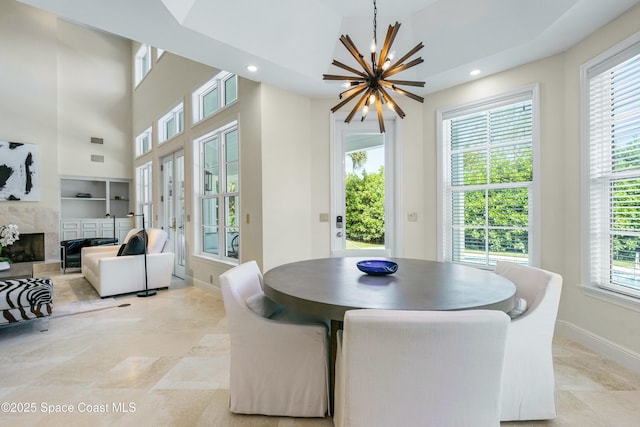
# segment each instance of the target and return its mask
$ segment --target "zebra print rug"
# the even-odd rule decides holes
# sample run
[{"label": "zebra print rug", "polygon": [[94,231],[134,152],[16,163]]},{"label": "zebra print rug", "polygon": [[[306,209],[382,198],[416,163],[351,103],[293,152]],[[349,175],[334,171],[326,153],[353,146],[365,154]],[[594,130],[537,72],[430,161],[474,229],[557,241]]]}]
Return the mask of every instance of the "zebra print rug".
[{"label": "zebra print rug", "polygon": [[0,311],[2,315],[0,318],[0,325],[49,316],[52,312],[53,300],[53,283],[51,279],[47,278],[26,278],[24,279],[11,279],[0,281]]}]

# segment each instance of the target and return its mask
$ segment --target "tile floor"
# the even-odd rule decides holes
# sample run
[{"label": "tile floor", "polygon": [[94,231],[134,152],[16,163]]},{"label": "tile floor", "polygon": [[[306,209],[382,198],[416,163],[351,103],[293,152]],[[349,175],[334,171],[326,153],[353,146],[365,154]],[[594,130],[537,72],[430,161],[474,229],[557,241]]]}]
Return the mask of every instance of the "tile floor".
[{"label": "tile floor", "polygon": [[[0,425],[19,426],[146,426],[332,427],[331,419],[301,419],[235,415],[228,412],[229,341],[223,304],[220,295],[176,282],[176,286],[147,299],[129,296],[100,300],[80,273],[53,276],[56,292],[53,318],[0,329]],[[552,426],[640,426],[640,373],[633,373],[562,337],[557,337],[554,343],[558,415],[555,420],[543,422],[505,423],[501,425]],[[22,413],[6,413],[5,401]]]}]

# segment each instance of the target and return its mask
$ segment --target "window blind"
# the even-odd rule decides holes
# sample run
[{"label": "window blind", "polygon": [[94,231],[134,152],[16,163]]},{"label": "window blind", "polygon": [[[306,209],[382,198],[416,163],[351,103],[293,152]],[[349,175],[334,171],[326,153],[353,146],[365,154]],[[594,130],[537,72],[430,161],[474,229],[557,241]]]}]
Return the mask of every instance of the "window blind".
[{"label": "window blind", "polygon": [[457,116],[444,120],[448,161],[448,170],[444,219],[445,259],[454,261],[487,266],[494,265],[498,259],[507,259],[524,264],[528,264],[530,223],[529,217],[530,189],[533,178],[533,131],[532,98],[505,104],[503,102],[465,115],[463,110]]},{"label": "window blind", "polygon": [[625,50],[625,57],[616,56],[621,61],[616,64],[609,60],[605,62],[610,68],[603,70],[601,64],[594,67],[598,73],[588,71],[589,123],[589,179],[590,271],[592,284],[640,297],[640,44],[635,44],[635,55],[628,58],[630,50]]}]

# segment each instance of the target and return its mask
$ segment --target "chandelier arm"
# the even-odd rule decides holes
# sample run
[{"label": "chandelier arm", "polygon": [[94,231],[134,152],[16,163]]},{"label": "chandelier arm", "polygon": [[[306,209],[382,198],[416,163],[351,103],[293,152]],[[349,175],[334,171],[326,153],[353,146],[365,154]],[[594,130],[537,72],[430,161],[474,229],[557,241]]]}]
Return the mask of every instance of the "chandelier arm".
[{"label": "chandelier arm", "polygon": [[[380,55],[380,62],[383,63],[386,59],[389,52],[397,34],[401,24],[396,22],[394,26],[389,25],[387,33]],[[381,67],[379,63],[378,71],[380,73]]]},{"label": "chandelier arm", "polygon": [[394,63],[394,64],[389,67],[387,71],[388,71],[400,65],[406,60],[423,48],[424,46],[422,42],[421,42],[417,45],[405,55]]},{"label": "chandelier arm", "polygon": [[424,102],[424,98],[417,95],[394,86],[393,90],[402,95],[406,96],[422,103]]},{"label": "chandelier arm", "polygon": [[405,64],[400,65],[394,68],[390,68],[383,73],[380,79],[384,79],[391,76],[401,72],[412,67],[420,64],[424,62],[425,61],[421,58],[417,58]]},{"label": "chandelier arm", "polygon": [[426,82],[420,81],[416,81],[396,80],[392,80],[388,79],[385,81],[394,85],[400,85],[415,86],[424,87],[425,83]]},{"label": "chandelier arm", "polygon": [[380,133],[385,133],[384,118],[383,119],[382,106],[380,98],[381,97],[376,97],[376,107],[378,118],[379,125],[380,129]]},{"label": "chandelier arm", "polygon": [[393,89],[393,84],[389,82],[386,80],[379,80],[378,84],[379,83],[382,86],[384,86],[388,88]]},{"label": "chandelier arm", "polygon": [[359,91],[357,91],[352,94],[344,100],[332,108],[331,111],[334,113],[349,102],[368,87],[364,86],[359,88]]},{"label": "chandelier arm", "polygon": [[353,43],[353,42],[348,35],[344,35],[340,37],[340,40],[345,47],[351,54],[356,60],[361,67],[366,71],[365,62],[363,57]]},{"label": "chandelier arm", "polygon": [[355,93],[357,94],[361,92],[364,87],[366,90],[367,86],[362,87],[362,83],[358,85],[343,92],[339,94],[339,99],[343,99],[344,96],[348,97]]},{"label": "chandelier arm", "polygon": [[[343,76],[339,75],[323,74],[323,80],[336,80],[357,81],[362,81],[363,77],[355,76]],[[365,79],[367,77],[365,76],[364,76]]]},{"label": "chandelier arm", "polygon": [[399,105],[393,101],[393,100],[383,87],[380,87],[380,91],[383,97],[389,106],[403,119],[406,115]]},{"label": "chandelier arm", "polygon": [[347,35],[340,38],[343,43],[347,49],[363,68],[368,75],[374,78],[374,72],[370,65],[365,59],[363,55],[358,51],[350,37]]},{"label": "chandelier arm", "polygon": [[366,74],[361,71],[351,67],[336,60],[333,60],[332,64],[343,69],[347,71],[349,71],[357,75],[361,76],[365,78],[367,77]]},{"label": "chandelier arm", "polygon": [[356,104],[345,120],[346,123],[349,123],[352,119],[355,114],[366,101],[369,97],[370,95],[371,89],[369,88]]},{"label": "chandelier arm", "polygon": [[410,97],[420,102],[423,102],[423,98],[410,92],[409,92],[398,87],[388,81],[380,80],[382,81],[379,81],[381,88],[385,87],[399,94]]}]

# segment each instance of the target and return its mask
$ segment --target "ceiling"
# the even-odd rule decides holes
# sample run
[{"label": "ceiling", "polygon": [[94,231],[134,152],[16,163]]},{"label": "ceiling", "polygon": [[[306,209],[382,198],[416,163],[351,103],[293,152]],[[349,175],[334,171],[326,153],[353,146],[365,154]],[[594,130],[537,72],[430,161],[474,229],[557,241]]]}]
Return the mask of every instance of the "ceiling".
[{"label": "ceiling", "polygon": [[[309,96],[335,96],[341,90],[340,83],[322,81],[322,74],[345,74],[331,64],[333,58],[359,69],[339,40],[341,34],[349,35],[365,56],[373,35],[373,0],[89,0],[18,0],[24,3],[52,12],[64,19],[158,47],[190,59]],[[424,90],[414,92],[424,94],[473,79],[468,73],[475,68],[481,70],[481,77],[564,51],[598,28],[610,21],[640,1],[633,0],[377,0],[377,36],[379,46],[384,39],[387,27],[398,21],[402,24],[393,46],[399,57],[421,42],[426,46],[413,57],[422,56],[424,63],[398,74],[398,79],[426,81]],[[251,63],[259,68],[254,74],[246,70]]]}]

